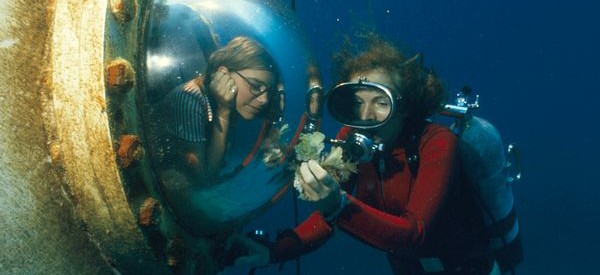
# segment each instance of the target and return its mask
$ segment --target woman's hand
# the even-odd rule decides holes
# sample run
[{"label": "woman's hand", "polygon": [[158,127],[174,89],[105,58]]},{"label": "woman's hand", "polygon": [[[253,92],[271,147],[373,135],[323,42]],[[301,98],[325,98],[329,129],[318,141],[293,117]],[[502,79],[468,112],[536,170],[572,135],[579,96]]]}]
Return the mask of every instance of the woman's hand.
[{"label": "woman's hand", "polygon": [[200,91],[200,87],[202,82],[203,81],[201,77],[197,77],[189,81],[183,86],[183,90],[186,92],[195,92]]},{"label": "woman's hand", "polygon": [[327,171],[320,166],[315,160],[310,160],[301,164],[300,169],[300,182],[308,201],[313,202],[323,215],[327,216],[335,212],[340,206],[342,195],[339,183],[334,178],[329,175]]},{"label": "woman's hand", "polygon": [[225,108],[231,110],[235,105],[235,100],[237,93],[238,89],[231,75],[227,69],[221,66],[212,76],[209,86],[209,90],[211,94],[215,100],[219,109]]}]

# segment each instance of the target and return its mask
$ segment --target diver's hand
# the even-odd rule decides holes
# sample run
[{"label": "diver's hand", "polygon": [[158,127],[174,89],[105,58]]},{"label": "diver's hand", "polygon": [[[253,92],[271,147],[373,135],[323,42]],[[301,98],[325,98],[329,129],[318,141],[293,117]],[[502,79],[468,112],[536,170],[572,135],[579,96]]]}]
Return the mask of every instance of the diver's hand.
[{"label": "diver's hand", "polygon": [[235,104],[235,100],[237,93],[238,89],[231,75],[227,69],[222,67],[218,70],[212,75],[212,79],[209,85],[209,90],[211,94],[215,100],[217,104],[217,108],[223,108],[230,109],[234,108]]},{"label": "diver's hand", "polygon": [[339,183],[324,169],[314,160],[310,160],[301,164],[300,169],[300,182],[308,201],[312,201],[322,214],[326,216],[335,212],[338,208],[342,199],[342,195]]},{"label": "diver's hand", "polygon": [[264,266],[268,264],[270,259],[270,255],[269,248],[263,244],[262,244],[251,238],[240,235],[235,235],[228,241],[232,243],[228,255],[235,255],[233,261],[233,266],[244,266],[255,267]]}]

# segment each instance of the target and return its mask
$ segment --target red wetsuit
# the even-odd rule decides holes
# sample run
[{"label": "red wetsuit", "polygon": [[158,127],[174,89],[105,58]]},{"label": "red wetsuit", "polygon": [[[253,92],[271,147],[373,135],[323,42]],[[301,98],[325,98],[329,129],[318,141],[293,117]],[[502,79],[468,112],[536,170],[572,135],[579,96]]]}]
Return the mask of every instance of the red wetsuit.
[{"label": "red wetsuit", "polygon": [[[482,247],[486,247],[486,239],[481,232],[481,224],[473,210],[478,209],[471,200],[461,196],[461,187],[454,178],[453,172],[457,168],[455,163],[456,137],[448,128],[434,124],[428,124],[421,137],[418,148],[419,162],[417,177],[413,177],[407,163],[405,144],[400,137],[395,147],[388,155],[359,166],[359,171],[354,179],[341,185],[347,193],[348,204],[333,223],[328,223],[318,211],[294,229],[292,234],[282,235],[271,249],[272,261],[277,262],[288,260],[315,249],[332,235],[335,226],[368,244],[376,248],[387,252],[395,274],[421,274],[423,267],[419,259],[435,257],[442,259],[446,270],[453,270],[462,265],[464,260]],[[350,129],[346,127],[339,132],[338,137],[346,136]]]}]

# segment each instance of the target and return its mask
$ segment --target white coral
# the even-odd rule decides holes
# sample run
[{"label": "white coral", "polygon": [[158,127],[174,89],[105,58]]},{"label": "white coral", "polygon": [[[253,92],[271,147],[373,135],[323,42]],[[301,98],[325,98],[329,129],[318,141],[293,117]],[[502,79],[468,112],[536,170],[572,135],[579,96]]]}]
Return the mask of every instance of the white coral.
[{"label": "white coral", "polygon": [[[356,172],[356,163],[343,160],[343,149],[340,147],[333,147],[329,153],[325,157],[321,158],[321,153],[324,148],[324,143],[325,135],[319,132],[315,132],[308,134],[302,134],[299,139],[299,143],[295,146],[296,158],[299,163],[308,161],[309,160],[315,160],[338,182],[343,182],[348,180],[351,174]],[[295,176],[293,186],[298,191],[300,199],[306,200],[307,198],[300,181],[299,171],[300,165],[297,165],[291,169],[295,170]]]},{"label": "white coral", "polygon": [[305,193],[303,189],[303,187],[301,183],[299,173],[297,172],[296,171],[293,183],[293,187],[297,190],[298,194],[298,198],[304,200],[308,200],[308,198]]}]

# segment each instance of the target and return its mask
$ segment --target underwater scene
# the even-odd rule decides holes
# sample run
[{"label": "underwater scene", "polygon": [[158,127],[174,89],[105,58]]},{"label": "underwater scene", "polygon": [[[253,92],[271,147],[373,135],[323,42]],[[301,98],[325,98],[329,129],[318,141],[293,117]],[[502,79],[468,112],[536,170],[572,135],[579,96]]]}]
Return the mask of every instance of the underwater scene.
[{"label": "underwater scene", "polygon": [[600,78],[600,4],[589,1],[528,1],[255,0],[159,0],[41,1],[0,1],[0,85],[0,222],[0,274],[188,274],[251,275],[302,274],[600,274],[595,258],[600,247],[598,201],[600,197],[598,166],[600,131],[595,129],[600,91],[592,82]]},{"label": "underwater scene", "polygon": [[[472,87],[480,96],[481,108],[475,112],[495,125],[506,143],[515,142],[520,146],[523,178],[512,186],[523,243],[524,260],[516,268],[516,274],[598,274],[600,270],[592,256],[600,246],[600,239],[595,233],[600,223],[600,215],[597,210],[600,189],[596,186],[600,179],[593,165],[600,150],[594,145],[600,137],[600,131],[584,128],[596,124],[593,105],[600,99],[598,91],[589,81],[600,77],[598,66],[600,41],[599,19],[592,14],[600,8],[598,4],[585,1],[566,2],[558,1],[494,1],[488,2],[466,1],[335,1],[297,1],[295,11],[318,61],[326,83],[333,81],[328,73],[332,54],[339,50],[341,37],[370,29],[402,46],[424,55],[426,63],[434,68],[444,83],[448,96],[453,96],[465,85]],[[260,270],[256,274],[306,274],[393,274],[384,252],[367,245],[339,229],[331,240],[315,251],[302,257],[298,266],[293,262]],[[247,230],[258,228],[272,232],[280,229],[279,221],[294,226],[294,220],[289,211],[293,206],[292,198],[286,198],[280,207],[272,209],[246,226]],[[322,130],[333,135],[340,127],[324,113]],[[300,204],[300,219],[306,217],[313,209]],[[243,271],[226,269],[222,274],[237,274]]]}]

